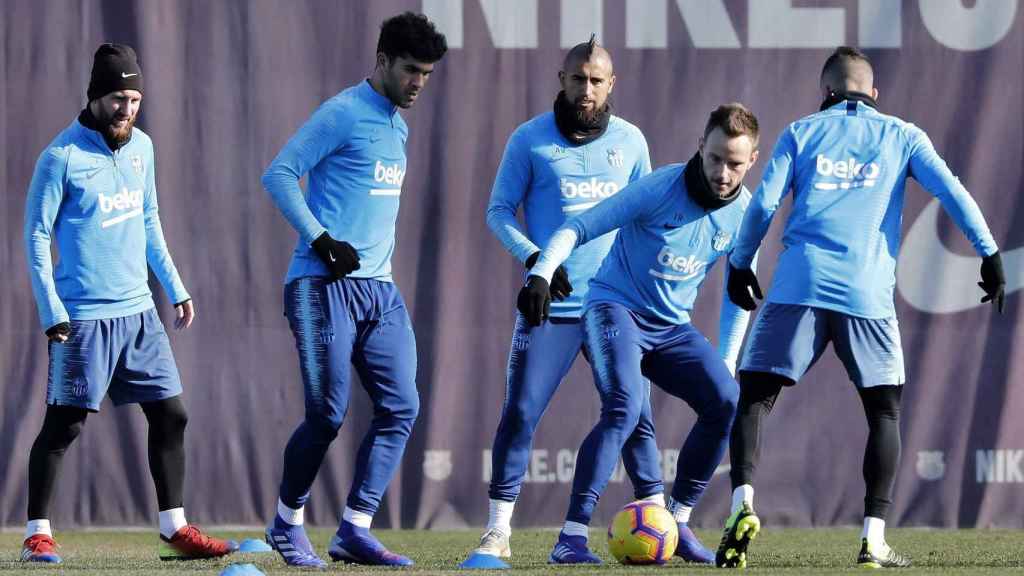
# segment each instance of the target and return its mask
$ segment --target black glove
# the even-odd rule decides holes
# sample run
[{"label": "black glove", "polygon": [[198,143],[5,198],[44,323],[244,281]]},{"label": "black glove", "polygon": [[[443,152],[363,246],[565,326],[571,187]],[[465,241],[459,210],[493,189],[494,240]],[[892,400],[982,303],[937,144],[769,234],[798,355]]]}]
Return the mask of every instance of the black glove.
[{"label": "black glove", "polygon": [[729,264],[729,273],[728,277],[727,290],[730,300],[735,304],[744,310],[751,311],[756,308],[756,303],[751,294],[751,289],[756,299],[764,299],[755,273],[750,268],[740,269],[736,268]]},{"label": "black glove", "polygon": [[986,294],[981,300],[982,304],[991,301],[1001,315],[1003,313],[1005,294],[1004,296],[1005,278],[1000,253],[998,251],[993,254],[983,258],[980,271],[982,281],[978,284]]},{"label": "black glove", "polygon": [[530,275],[525,286],[520,290],[517,300],[517,308],[531,326],[539,326],[548,318],[551,300],[548,282],[539,276]]},{"label": "black glove", "polygon": [[70,323],[65,321],[66,322],[61,322],[52,326],[45,331],[45,335],[52,340],[56,340],[56,335],[70,336],[71,332],[71,327]]},{"label": "black glove", "polygon": [[[572,287],[568,276],[564,266],[560,265],[553,275],[550,285],[550,289],[552,298],[557,301],[563,300],[569,296],[572,291]],[[525,263],[527,270],[532,269],[541,252],[539,251],[534,253],[527,259]]]},{"label": "black glove", "polygon": [[334,240],[326,231],[310,244],[313,249],[325,264],[330,272],[333,280],[339,279],[360,268],[360,260],[357,252],[348,242]]}]

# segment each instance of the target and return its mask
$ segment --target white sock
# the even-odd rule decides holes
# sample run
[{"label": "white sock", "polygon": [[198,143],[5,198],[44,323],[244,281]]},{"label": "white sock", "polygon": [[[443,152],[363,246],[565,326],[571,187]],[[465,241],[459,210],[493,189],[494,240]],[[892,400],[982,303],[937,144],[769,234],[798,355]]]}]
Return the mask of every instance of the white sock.
[{"label": "white sock", "polygon": [[693,506],[685,506],[676,501],[672,500],[670,511],[677,523],[688,523],[693,510]]},{"label": "white sock", "polygon": [[515,503],[501,500],[489,499],[489,508],[487,530],[495,529],[506,535],[511,535],[510,521],[513,514]]},{"label": "white sock", "polygon": [[160,534],[166,538],[170,538],[181,528],[186,526],[187,524],[184,508],[180,507],[159,512],[159,528]]},{"label": "white sock", "polygon": [[52,537],[52,533],[50,523],[48,519],[38,519],[34,520],[29,520],[26,525],[25,540],[36,534],[43,534]]},{"label": "white sock", "polygon": [[732,495],[732,503],[731,510],[734,512],[742,507],[742,503],[746,503],[753,509],[753,500],[754,490],[752,486],[748,484],[744,484],[735,488]]},{"label": "white sock", "polygon": [[371,525],[373,516],[365,513],[355,511],[346,506],[343,513],[343,519],[348,522],[358,527],[369,529]]},{"label": "white sock", "polygon": [[656,493],[641,499],[640,501],[647,502],[652,502],[664,507],[666,506],[665,498],[662,493]]},{"label": "white sock", "polygon": [[881,554],[888,548],[884,537],[885,521],[881,519],[873,517],[865,517],[861,538],[866,539],[873,552]]},{"label": "white sock", "polygon": [[286,505],[279,499],[277,506],[277,514],[284,522],[290,525],[297,526],[303,525],[304,521],[304,506],[294,510]]},{"label": "white sock", "polygon": [[563,533],[569,536],[581,536],[585,539],[588,539],[589,533],[589,527],[586,525],[578,522],[566,521],[562,529]]}]

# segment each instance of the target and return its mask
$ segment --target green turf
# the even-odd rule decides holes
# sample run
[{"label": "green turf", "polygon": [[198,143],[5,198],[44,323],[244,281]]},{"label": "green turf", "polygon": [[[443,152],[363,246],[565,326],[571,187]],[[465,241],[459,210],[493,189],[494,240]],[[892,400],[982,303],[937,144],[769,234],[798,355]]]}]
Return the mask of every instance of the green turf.
[{"label": "green turf", "polygon": [[[294,574],[299,571],[286,569],[275,553],[235,555],[228,560],[180,562],[162,562],[157,559],[157,537],[151,532],[68,532],[57,535],[65,562],[60,567],[28,565],[18,562],[21,535],[12,532],[0,534],[0,573],[23,573],[26,569],[73,575],[217,574],[232,562],[252,562],[267,574]],[[888,540],[894,547],[912,557],[917,567],[898,573],[979,574],[1024,573],[1024,531],[996,530],[938,530],[904,529],[889,531]],[[749,572],[799,574],[864,573],[853,565],[858,550],[857,533],[854,529],[774,530],[768,529],[751,546]],[[714,568],[695,568],[676,560],[665,567],[638,568],[621,566],[611,560],[599,531],[594,531],[594,548],[608,563],[600,567],[552,567],[545,564],[556,534],[551,531],[524,531],[514,533],[512,566],[517,574],[637,574],[641,573],[706,574]],[[475,544],[479,533],[466,531],[378,531],[378,535],[388,546],[413,558],[417,564],[407,572],[456,574],[458,564]],[[396,571],[334,564],[329,571],[368,573],[392,573]],[[331,530],[316,530],[310,534],[319,551],[324,554]],[[701,530],[699,534],[706,545],[717,546],[718,532]],[[238,539],[262,537],[255,532],[217,534]]]}]

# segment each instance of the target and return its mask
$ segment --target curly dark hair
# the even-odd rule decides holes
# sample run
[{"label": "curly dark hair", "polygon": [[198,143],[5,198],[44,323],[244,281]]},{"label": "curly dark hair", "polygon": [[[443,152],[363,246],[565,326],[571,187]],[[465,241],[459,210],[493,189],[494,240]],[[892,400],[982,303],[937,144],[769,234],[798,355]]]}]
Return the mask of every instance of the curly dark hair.
[{"label": "curly dark hair", "polygon": [[424,15],[411,12],[406,12],[385,20],[382,25],[377,47],[377,52],[382,53],[392,60],[397,57],[410,58],[421,62],[432,63],[441,60],[447,51],[447,42],[445,36],[436,30],[435,25]]}]

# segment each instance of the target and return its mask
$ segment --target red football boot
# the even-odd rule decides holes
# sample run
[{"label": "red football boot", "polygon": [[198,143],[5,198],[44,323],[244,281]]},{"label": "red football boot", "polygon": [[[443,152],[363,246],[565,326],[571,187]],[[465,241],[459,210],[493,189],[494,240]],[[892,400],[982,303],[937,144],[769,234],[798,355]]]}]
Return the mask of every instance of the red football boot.
[{"label": "red football boot", "polygon": [[57,544],[51,536],[44,534],[36,534],[24,540],[21,558],[22,562],[61,563],[62,559],[56,552]]},{"label": "red football boot", "polygon": [[238,550],[238,543],[232,540],[224,540],[207,536],[201,532],[197,526],[187,525],[179,529],[170,539],[161,535],[162,543],[160,553],[160,560],[184,560],[214,558],[230,554]]}]

